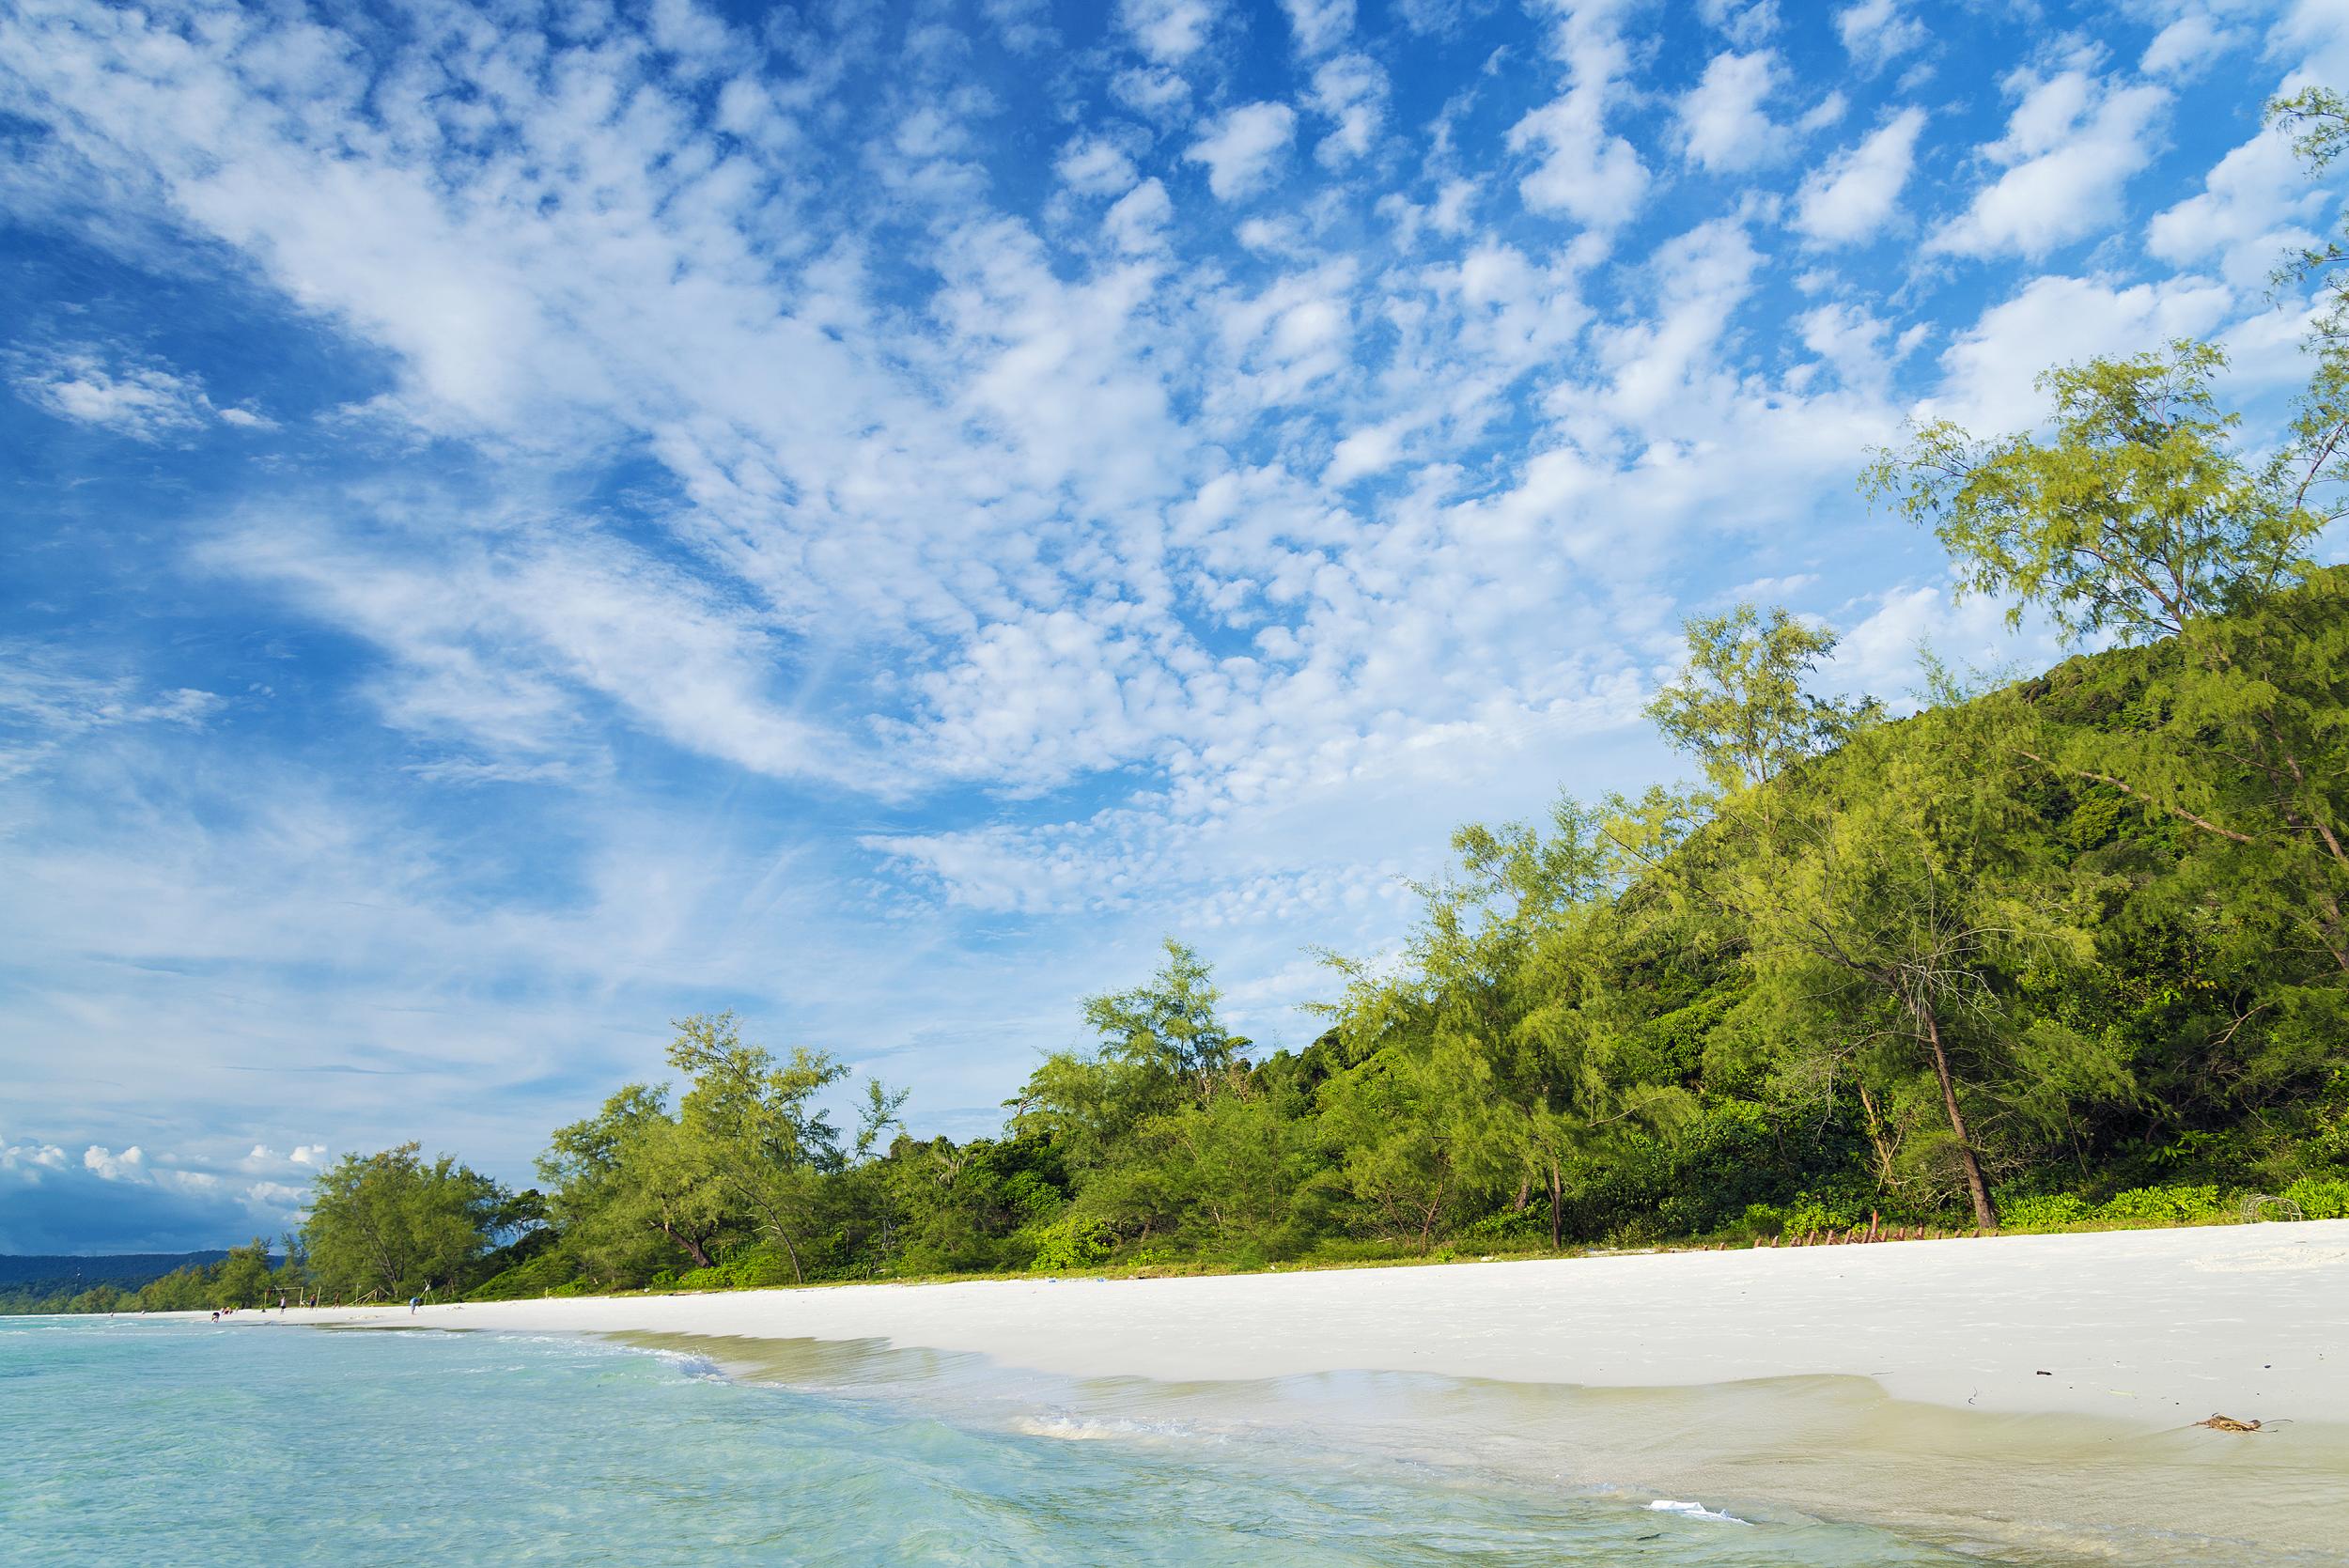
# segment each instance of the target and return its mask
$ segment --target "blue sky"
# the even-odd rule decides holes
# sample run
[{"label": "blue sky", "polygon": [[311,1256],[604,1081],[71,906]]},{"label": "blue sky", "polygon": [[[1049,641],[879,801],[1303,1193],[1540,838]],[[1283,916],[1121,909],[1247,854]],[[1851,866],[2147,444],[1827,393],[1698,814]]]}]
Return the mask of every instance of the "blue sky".
[{"label": "blue sky", "polygon": [[2304,79],[2349,85],[2349,6],[1505,3],[1501,0],[1121,0],[1117,5],[229,7],[23,0],[0,15],[0,1250],[207,1245],[285,1221],[320,1159],[412,1137],[518,1179],[549,1128],[658,1066],[669,1017],[731,1005],[765,1043],[816,1045],[914,1090],[917,1126],[983,1131],[1039,1051],[1073,1043],[1077,997],[1140,979],[1168,932],[1217,961],[1237,1022],[1267,1044],[1309,1040],[1318,946],[1371,956],[1393,945],[1451,826],[1672,773],[1637,715],[1688,615],[1749,597],[1790,604],[1845,633],[1832,682],[1899,698],[1921,638],[1961,661],[2040,663],[2049,644],[1950,598],[1938,551],[1857,501],[1861,458],[1921,412],[2000,430],[2030,424],[2045,365],[2197,334],[2229,346],[2233,394],[2270,414],[2298,378],[2305,303],[2269,293],[2275,258],[2336,210],[2258,123],[2266,94]]}]

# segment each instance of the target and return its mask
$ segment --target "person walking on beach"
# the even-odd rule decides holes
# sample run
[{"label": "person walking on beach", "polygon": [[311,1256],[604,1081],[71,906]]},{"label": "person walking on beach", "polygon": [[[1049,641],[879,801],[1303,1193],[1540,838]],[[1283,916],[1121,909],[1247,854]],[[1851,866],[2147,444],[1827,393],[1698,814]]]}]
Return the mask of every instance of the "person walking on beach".
[{"label": "person walking on beach", "polygon": [[420,1298],[412,1296],[410,1304],[411,1308],[412,1316],[416,1314]]}]

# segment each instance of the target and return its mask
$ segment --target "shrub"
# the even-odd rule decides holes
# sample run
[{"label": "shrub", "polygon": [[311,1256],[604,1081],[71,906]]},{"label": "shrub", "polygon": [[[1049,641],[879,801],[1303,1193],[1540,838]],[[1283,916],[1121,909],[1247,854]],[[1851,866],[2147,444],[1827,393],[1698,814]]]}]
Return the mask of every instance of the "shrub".
[{"label": "shrub", "polygon": [[1066,1271],[1096,1267],[1108,1261],[1112,1240],[1106,1223],[1074,1215],[1067,1215],[1031,1231],[1036,1244],[1032,1268],[1043,1271]]},{"label": "shrub", "polygon": [[2010,1232],[2045,1232],[2057,1231],[2087,1219],[2092,1212],[2090,1204],[2075,1194],[2060,1193],[2002,1196],[1999,1202],[2001,1229]]},{"label": "shrub", "polygon": [[2097,1220],[2123,1225],[2163,1225],[2213,1220],[2228,1217],[2230,1211],[2222,1202],[2217,1186],[2143,1187],[2118,1193],[2096,1210]]},{"label": "shrub", "polygon": [[1783,1216],[1783,1232],[1790,1235],[1801,1235],[1815,1230],[1847,1231],[1866,1219],[1870,1205],[1863,1198],[1854,1192],[1827,1189],[1803,1194],[1788,1206]]},{"label": "shrub", "polygon": [[573,1282],[574,1263],[559,1250],[551,1250],[490,1278],[469,1293],[469,1299],[488,1301],[524,1298],[562,1293]]},{"label": "shrub", "polygon": [[2293,1183],[2279,1195],[2297,1205],[2305,1219],[2349,1219],[2349,1179],[2304,1177]]},{"label": "shrub", "polygon": [[1484,1243],[1519,1244],[1538,1242],[1546,1245],[1548,1237],[1548,1204],[1547,1199],[1539,1199],[1517,1210],[1503,1209],[1482,1217],[1463,1229],[1458,1234],[1463,1241]]},{"label": "shrub", "polygon": [[765,1288],[793,1284],[798,1277],[787,1253],[781,1248],[769,1243],[761,1243],[732,1254],[723,1265],[734,1288]]}]

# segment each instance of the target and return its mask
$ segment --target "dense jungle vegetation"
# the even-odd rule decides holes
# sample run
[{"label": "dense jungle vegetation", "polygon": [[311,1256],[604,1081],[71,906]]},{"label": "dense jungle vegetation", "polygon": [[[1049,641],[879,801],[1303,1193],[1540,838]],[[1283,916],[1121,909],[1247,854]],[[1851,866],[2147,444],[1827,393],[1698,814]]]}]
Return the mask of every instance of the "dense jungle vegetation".
[{"label": "dense jungle vegetation", "polygon": [[[1094,1046],[1041,1060],[996,1135],[960,1143],[905,1131],[902,1092],[868,1082],[852,1129],[822,1110],[846,1071],[830,1054],[748,1045],[726,1014],[682,1019],[667,1056],[682,1090],[632,1083],[552,1139],[537,1189],[518,1194],[414,1145],[346,1159],[320,1177],[308,1227],[275,1258],[259,1243],[114,1300],[153,1307],[257,1301],[281,1287],[338,1300],[727,1286],[1007,1270],[1213,1267],[1731,1240],[1866,1220],[1985,1230],[2232,1219],[2249,1193],[2281,1196],[2310,1219],[2349,1214],[2349,568],[2317,564],[2349,473],[2349,303],[2329,245],[2287,269],[2326,281],[2309,387],[2282,441],[2251,452],[2217,396],[2220,352],[2195,342],[2050,371],[2053,419],[2039,432],[1985,439],[1937,423],[1874,455],[1862,486],[1945,545],[1965,592],[1993,596],[2090,649],[2033,679],[1964,677],[1924,660],[1922,703],[1904,718],[1810,689],[1832,637],[1784,611],[1750,606],[1688,623],[1687,665],[1647,708],[1700,781],[1603,800],[1561,800],[1545,821],[1461,828],[1399,963],[1331,962],[1323,1032],[1303,1051],[1260,1053],[1222,1024],[1208,963],[1178,940],[1148,981],[1083,1004]],[[2317,89],[2273,106],[2320,167],[2349,143],[2344,101]]]}]

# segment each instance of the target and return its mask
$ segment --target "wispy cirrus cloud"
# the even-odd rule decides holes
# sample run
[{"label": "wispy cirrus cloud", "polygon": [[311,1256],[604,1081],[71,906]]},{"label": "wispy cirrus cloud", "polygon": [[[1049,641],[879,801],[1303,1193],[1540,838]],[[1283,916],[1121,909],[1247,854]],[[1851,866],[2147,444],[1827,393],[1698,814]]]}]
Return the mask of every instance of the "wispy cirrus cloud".
[{"label": "wispy cirrus cloud", "polygon": [[198,434],[221,423],[242,430],[274,430],[276,423],[249,407],[216,407],[198,379],[136,355],[86,345],[12,349],[5,361],[11,385],[21,397],[59,419],[106,429],[149,444]]}]

